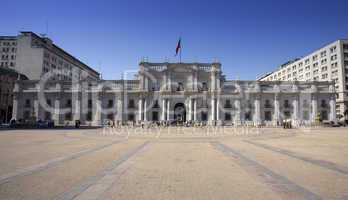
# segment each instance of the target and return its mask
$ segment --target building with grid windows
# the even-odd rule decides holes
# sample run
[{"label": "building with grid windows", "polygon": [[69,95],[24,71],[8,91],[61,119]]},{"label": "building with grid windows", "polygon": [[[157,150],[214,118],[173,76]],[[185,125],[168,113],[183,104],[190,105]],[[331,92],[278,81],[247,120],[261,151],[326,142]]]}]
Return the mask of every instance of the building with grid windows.
[{"label": "building with grid windows", "polygon": [[317,50],[302,58],[292,60],[280,66],[277,70],[262,76],[259,80],[264,81],[331,81],[335,81],[336,99],[336,109],[338,114],[347,115],[348,111],[348,40],[337,40]]},{"label": "building with grid windows", "polygon": [[[39,36],[32,32],[22,32],[16,36],[0,36],[0,67],[13,69],[19,73],[23,74],[31,80],[38,80],[48,72],[57,72],[55,76],[49,77],[55,80],[60,80],[67,81],[73,79],[79,79],[82,74],[88,74],[82,76],[90,80],[99,80],[99,73],[53,43],[49,38]],[[71,77],[73,73],[77,77]]]}]

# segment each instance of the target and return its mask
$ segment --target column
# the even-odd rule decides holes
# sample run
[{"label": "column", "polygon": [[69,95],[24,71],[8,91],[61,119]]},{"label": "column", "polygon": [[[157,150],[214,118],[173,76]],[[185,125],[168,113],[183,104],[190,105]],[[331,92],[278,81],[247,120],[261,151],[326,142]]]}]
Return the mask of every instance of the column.
[{"label": "column", "polygon": [[279,99],[279,94],[276,93],[274,96],[274,125],[280,125],[280,114]]},{"label": "column", "polygon": [[[187,88],[187,89],[192,90],[194,90],[194,72],[192,72],[189,76],[189,88]],[[186,86],[185,88],[186,90]]]},{"label": "column", "polygon": [[53,118],[54,122],[56,125],[60,124],[60,98],[58,97],[57,96],[54,102],[54,109]]},{"label": "column", "polygon": [[167,75],[168,74],[164,73],[163,78],[163,86],[162,84],[161,90],[167,90],[168,89],[167,80]]},{"label": "column", "polygon": [[171,75],[169,71],[168,74],[168,78],[167,76],[168,80],[168,83],[167,81],[168,85],[168,90],[171,91],[172,91],[171,86],[172,88],[171,83],[172,85],[171,80]]},{"label": "column", "polygon": [[37,120],[38,120],[40,115],[39,114],[39,103],[37,95],[34,100],[34,108],[33,112],[35,112],[33,114],[36,119]]},{"label": "column", "polygon": [[197,119],[197,99],[194,99],[194,104],[193,108],[194,106],[194,110],[193,113],[194,111],[193,116],[193,120],[196,121]]},{"label": "column", "polygon": [[142,101],[143,103],[142,99],[139,99],[138,106],[139,111],[138,109],[138,113],[139,117],[138,115],[138,121],[142,121],[142,103],[143,105]]},{"label": "column", "polygon": [[220,108],[219,107],[220,99],[218,98],[215,100],[217,101],[216,105],[217,103],[216,108],[216,120],[219,121],[220,119],[220,115],[219,117],[220,111],[219,113]]},{"label": "column", "polygon": [[88,103],[89,95],[87,91],[85,91],[87,87],[88,89],[87,83],[84,83],[81,90],[80,103],[80,108],[81,108],[80,112],[80,116],[81,124],[86,124],[87,118],[87,114],[89,110],[88,107]]},{"label": "column", "polygon": [[219,77],[220,73],[218,72],[217,71],[215,76],[216,84],[216,89],[218,90],[222,89],[220,87],[220,75]]},{"label": "column", "polygon": [[256,123],[256,125],[260,125],[261,124],[261,120],[260,115],[261,114],[260,111],[260,96],[256,96],[256,98],[254,102],[255,110],[255,116],[254,123]]},{"label": "column", "polygon": [[162,99],[162,121],[165,121],[166,119],[166,100],[164,99]]},{"label": "column", "polygon": [[18,97],[16,93],[13,95],[13,102],[12,115],[12,119],[18,120]]},{"label": "column", "polygon": [[317,113],[318,115],[317,102],[317,98],[316,94],[312,94],[312,100],[311,105],[312,111],[311,115],[312,119],[312,122],[315,122],[316,121]]},{"label": "column", "polygon": [[198,73],[196,69],[194,72],[194,90],[197,91],[198,79]]},{"label": "column", "polygon": [[235,118],[234,122],[235,120],[235,125],[240,125],[241,123],[241,106],[240,99],[236,99],[235,101],[236,113]]},{"label": "column", "polygon": [[33,94],[35,95],[34,98],[34,105],[33,110],[34,114],[33,112],[35,119],[36,117],[36,120],[40,119],[39,106],[40,108],[39,99],[39,92],[41,88],[40,89],[40,85],[38,82],[36,85],[36,90],[37,92]]},{"label": "column", "polygon": [[115,102],[117,103],[116,111],[117,115],[116,120],[121,121],[123,121],[123,116],[122,118],[123,112],[123,102],[122,102],[123,100],[121,95],[121,93],[119,98],[118,99],[115,94]]},{"label": "column", "polygon": [[299,117],[299,103],[298,96],[296,93],[296,96],[293,101],[293,120],[295,123],[296,124],[297,124]]},{"label": "column", "polygon": [[114,104],[113,108],[114,116],[114,121],[117,121],[118,119],[118,107],[119,109],[118,104],[118,99],[116,93],[113,95],[115,95],[114,98]]},{"label": "column", "polygon": [[166,110],[167,117],[168,122],[170,119],[170,101],[171,100],[167,99],[167,112]]},{"label": "column", "polygon": [[216,87],[215,86],[216,80],[216,76],[214,68],[212,68],[211,77],[211,90],[214,91]]},{"label": "column", "polygon": [[188,120],[191,121],[192,119],[192,100],[193,99],[189,98],[188,111]]},{"label": "column", "polygon": [[143,114],[144,112],[143,120],[146,121],[147,121],[147,101],[148,100],[144,99],[144,109]]},{"label": "column", "polygon": [[215,119],[215,100],[213,97],[211,100],[211,121],[213,122]]},{"label": "column", "polygon": [[80,120],[80,104],[79,93],[73,93],[72,103],[73,105],[73,118],[74,122],[76,120]]},{"label": "column", "polygon": [[336,119],[336,105],[335,94],[332,94],[330,97],[330,103],[329,101],[330,107],[330,121],[334,122],[338,121]]},{"label": "column", "polygon": [[93,96],[92,102],[93,104],[92,103],[93,115],[93,124],[97,126],[101,125],[101,100],[98,92],[94,92],[96,93],[92,94]]},{"label": "column", "polygon": [[143,81],[145,82],[144,84],[144,88],[147,92],[148,91],[148,87],[149,83],[148,78],[145,74],[144,77],[145,80]]},{"label": "column", "polygon": [[72,106],[72,117],[73,121],[78,120],[80,120],[80,102],[79,95],[80,87],[79,83],[76,83],[72,85],[72,96],[71,100]]}]

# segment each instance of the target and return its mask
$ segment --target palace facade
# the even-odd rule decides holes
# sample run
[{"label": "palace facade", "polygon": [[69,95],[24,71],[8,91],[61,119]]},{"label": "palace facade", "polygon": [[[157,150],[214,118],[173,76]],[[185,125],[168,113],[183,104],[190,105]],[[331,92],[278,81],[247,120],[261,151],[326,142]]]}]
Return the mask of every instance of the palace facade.
[{"label": "palace facade", "polygon": [[47,79],[19,81],[15,84],[13,103],[13,118],[17,120],[39,119],[44,120],[54,120],[56,125],[73,124],[75,120],[79,120],[81,124],[98,126],[109,120],[126,122],[133,121],[140,123],[144,122],[161,121],[171,122],[176,121],[184,122],[186,121],[203,122],[214,125],[263,125],[270,126],[279,125],[282,120],[291,119],[294,125],[310,124],[319,119],[336,122],[335,97],[335,86],[333,82],[271,81],[253,81],[227,80],[222,72],[220,63],[160,63],[141,62],[135,80],[102,80],[80,79],[69,81]]}]

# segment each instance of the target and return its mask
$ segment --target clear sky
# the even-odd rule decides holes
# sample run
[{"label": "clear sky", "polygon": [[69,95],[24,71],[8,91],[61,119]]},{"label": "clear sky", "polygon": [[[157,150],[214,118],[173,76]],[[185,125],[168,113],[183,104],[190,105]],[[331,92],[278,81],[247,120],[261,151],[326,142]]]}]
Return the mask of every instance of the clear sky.
[{"label": "clear sky", "polygon": [[[167,57],[172,63],[179,60],[174,57],[177,40],[181,36],[183,45],[182,58],[184,62],[211,62],[217,59],[222,63],[223,70],[228,79],[254,79],[261,74],[270,71],[290,59],[302,56],[328,43],[341,38],[348,38],[348,0],[342,0],[236,0],[224,1],[216,0],[212,1],[196,0],[145,0],[133,1],[101,0],[97,1],[79,0],[36,0],[27,1],[21,0],[2,0],[0,10],[0,35],[15,35],[21,30],[32,31],[39,34],[47,32],[56,44],[84,62],[102,73],[104,79],[119,79],[123,70],[136,69],[142,57],[147,57],[152,62],[163,62]],[[46,27],[48,23],[48,32]]]}]

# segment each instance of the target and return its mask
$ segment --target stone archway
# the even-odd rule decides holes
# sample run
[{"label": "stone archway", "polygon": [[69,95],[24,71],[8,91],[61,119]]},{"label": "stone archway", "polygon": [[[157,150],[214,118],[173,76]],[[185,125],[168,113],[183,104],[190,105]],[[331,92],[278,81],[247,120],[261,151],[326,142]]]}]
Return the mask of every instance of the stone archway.
[{"label": "stone archway", "polygon": [[180,123],[181,121],[181,123],[186,121],[186,111],[185,104],[181,103],[177,103],[176,105],[175,103],[174,110],[174,120]]}]

